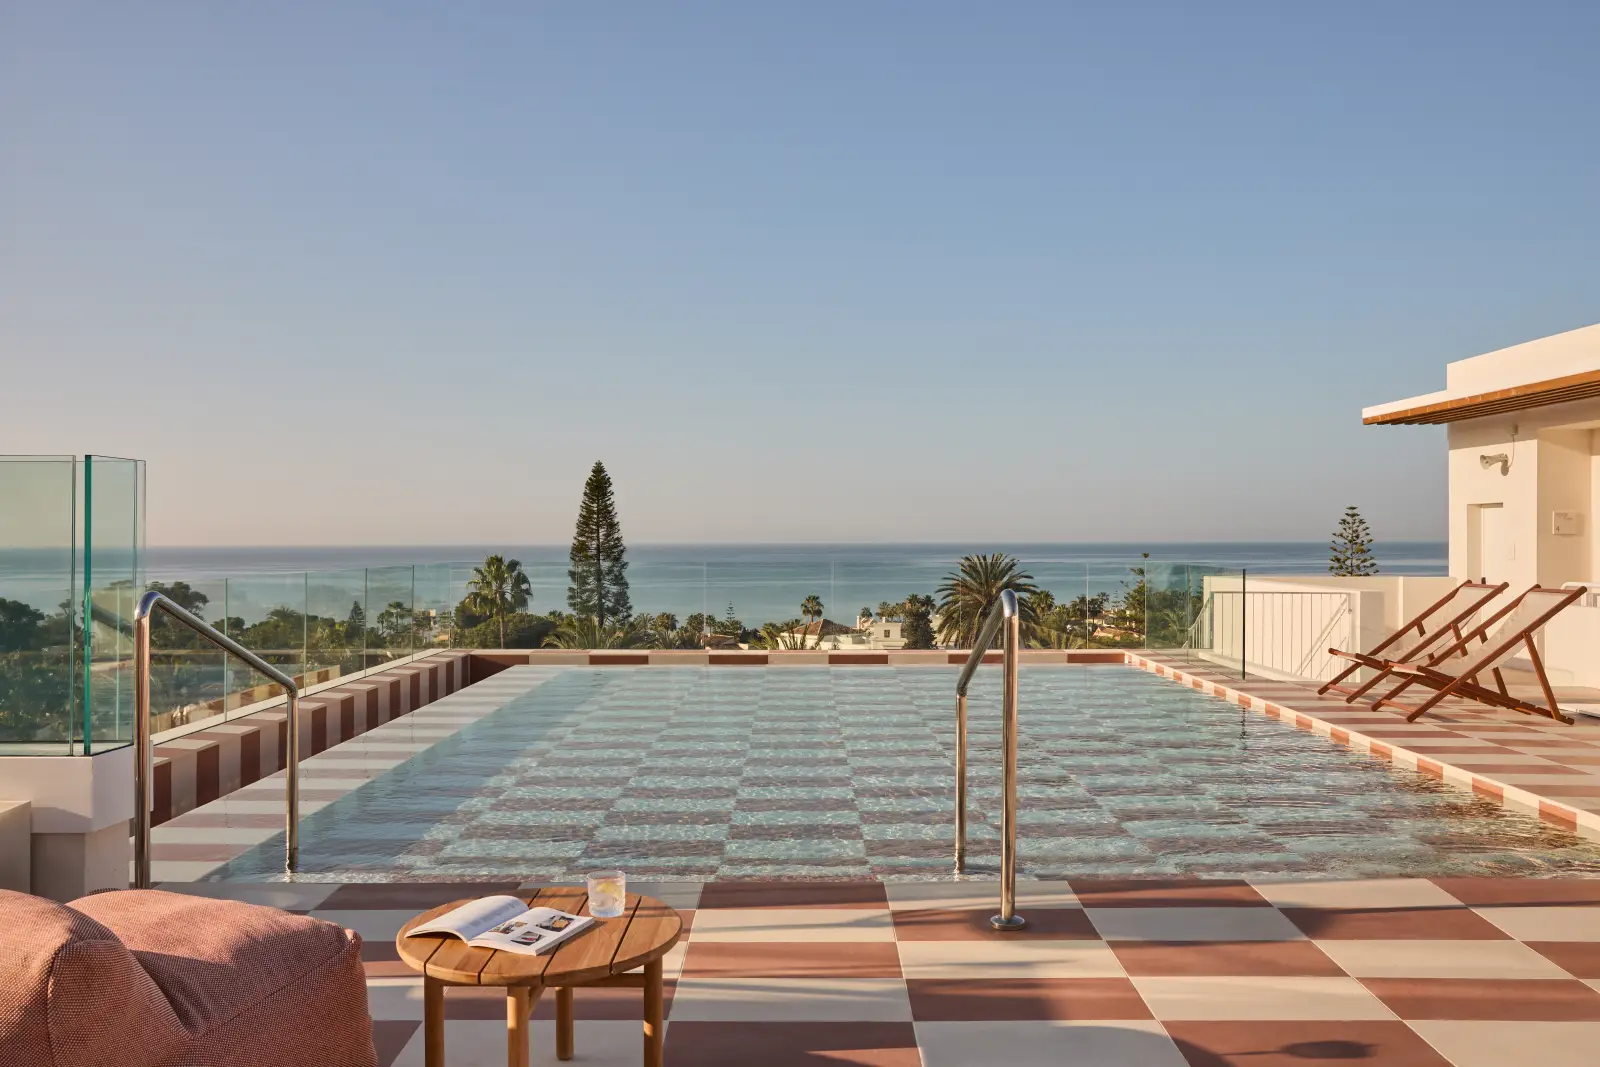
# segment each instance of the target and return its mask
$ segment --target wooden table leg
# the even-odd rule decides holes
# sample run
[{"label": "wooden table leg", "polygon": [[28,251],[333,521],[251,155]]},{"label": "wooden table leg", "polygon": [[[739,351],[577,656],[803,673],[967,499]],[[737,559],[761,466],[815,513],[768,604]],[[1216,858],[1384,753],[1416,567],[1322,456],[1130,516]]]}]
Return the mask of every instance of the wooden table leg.
[{"label": "wooden table leg", "polygon": [[444,1014],[443,1005],[444,983],[437,979],[424,976],[424,1035],[425,1067],[444,1067]]},{"label": "wooden table leg", "polygon": [[557,987],[556,994],[557,1022],[556,1033],[556,1047],[558,1060],[564,1061],[572,1059],[574,1055],[574,1029],[573,988],[569,986]]},{"label": "wooden table leg", "polygon": [[524,985],[507,988],[507,999],[508,1067],[529,1067],[529,1017],[531,1009],[530,989]]},{"label": "wooden table leg", "polygon": [[661,1067],[663,1060],[663,1040],[664,1036],[663,1017],[663,962],[658,958],[644,965],[643,1025],[644,1047],[643,1061],[645,1067]]}]

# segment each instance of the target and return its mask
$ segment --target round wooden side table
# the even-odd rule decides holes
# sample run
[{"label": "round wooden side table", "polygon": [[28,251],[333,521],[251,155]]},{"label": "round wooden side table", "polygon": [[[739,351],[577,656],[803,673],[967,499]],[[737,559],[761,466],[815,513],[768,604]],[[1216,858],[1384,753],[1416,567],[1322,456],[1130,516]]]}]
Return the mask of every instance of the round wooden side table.
[{"label": "round wooden side table", "polygon": [[[395,938],[400,958],[424,976],[425,1064],[429,1067],[445,1065],[443,992],[447,985],[499,986],[507,989],[508,1067],[527,1067],[529,1060],[528,1026],[532,1009],[546,988],[555,989],[557,1009],[557,1057],[566,1061],[574,1055],[573,990],[578,987],[626,987],[643,989],[644,1067],[661,1067],[663,1034],[663,956],[681,939],[682,918],[670,907],[653,898],[628,894],[623,914],[619,918],[597,919],[595,925],[559,945],[553,952],[536,956],[470,947],[456,938],[433,935],[411,937],[408,931],[468,901],[460,900],[434,908],[410,920]],[[578,914],[588,914],[585,889],[557,887],[519,896],[531,906],[543,906]]]}]

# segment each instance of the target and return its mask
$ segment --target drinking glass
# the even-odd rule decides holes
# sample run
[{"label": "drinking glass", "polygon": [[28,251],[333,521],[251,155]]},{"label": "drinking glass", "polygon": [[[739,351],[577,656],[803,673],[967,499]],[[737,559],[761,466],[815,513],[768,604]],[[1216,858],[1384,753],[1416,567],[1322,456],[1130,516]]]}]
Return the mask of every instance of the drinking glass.
[{"label": "drinking glass", "polygon": [[606,870],[588,873],[587,878],[589,909],[591,915],[598,918],[611,918],[620,916],[624,913],[626,893],[626,878],[624,872],[617,870]]}]

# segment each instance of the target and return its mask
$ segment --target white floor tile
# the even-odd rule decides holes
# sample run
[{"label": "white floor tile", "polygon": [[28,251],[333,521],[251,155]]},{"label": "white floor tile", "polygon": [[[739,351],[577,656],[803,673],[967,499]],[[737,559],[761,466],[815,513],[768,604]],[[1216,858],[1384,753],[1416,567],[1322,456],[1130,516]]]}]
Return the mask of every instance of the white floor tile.
[{"label": "white floor tile", "polygon": [[689,978],[678,981],[671,1008],[671,1019],[680,1021],[910,1021],[911,1013],[906,987],[900,979]]},{"label": "white floor tile", "polygon": [[982,1063],[1010,1067],[1186,1067],[1186,1060],[1157,1021],[1135,1021],[1069,1022],[1012,1021],[985,1023],[961,1022],[918,1022],[915,1028],[925,1067],[973,1067]]}]

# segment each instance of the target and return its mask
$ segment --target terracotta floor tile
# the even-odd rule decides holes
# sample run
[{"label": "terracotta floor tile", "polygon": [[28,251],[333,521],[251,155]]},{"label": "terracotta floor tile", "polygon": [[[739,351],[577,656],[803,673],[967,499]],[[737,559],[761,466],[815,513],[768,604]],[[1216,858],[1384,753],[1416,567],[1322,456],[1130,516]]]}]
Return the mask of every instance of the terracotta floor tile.
[{"label": "terracotta floor tile", "polygon": [[1582,979],[1600,979],[1600,942],[1552,942],[1528,941],[1527,946],[1575,977]]},{"label": "terracotta floor tile", "polygon": [[850,909],[839,907],[818,907],[814,908],[702,908],[697,911],[693,940],[699,943],[714,941],[774,942],[863,941],[893,942],[895,936],[890,912],[886,909]]},{"label": "terracotta floor tile", "polygon": [[918,1021],[1081,1020],[1150,1019],[1152,1015],[1132,983],[1123,978],[1085,978],[1081,979],[947,979],[911,980],[908,984],[913,1016]]},{"label": "terracotta floor tile", "polygon": [[792,942],[784,943],[691,941],[682,973],[685,977],[710,978],[770,977],[775,978],[900,978],[901,974],[898,952],[893,942]]},{"label": "terracotta floor tile", "polygon": [[1469,979],[1366,978],[1361,982],[1402,1019],[1541,1021],[1600,1021],[1600,994],[1579,980],[1547,979],[1497,980]]},{"label": "terracotta floor tile", "polygon": [[1309,940],[1294,941],[1210,942],[1178,942],[1132,941],[1111,942],[1110,946],[1128,974],[1139,976],[1294,976],[1340,977],[1346,973]]},{"label": "terracotta floor tile", "polygon": [[1230,879],[1201,880],[1197,879],[1093,879],[1071,878],[1070,883],[1081,904],[1086,907],[1220,907],[1265,906],[1268,902],[1245,881]]},{"label": "terracotta floor tile", "polygon": [[1020,931],[998,933],[992,926],[989,919],[998,911],[994,905],[975,908],[948,909],[896,910],[893,914],[895,936],[898,941],[932,940],[985,940],[1001,937],[1011,940],[1093,940],[1099,938],[1093,926],[1081,908],[1041,908],[1024,912],[1028,924]]},{"label": "terracotta floor tile", "polygon": [[883,883],[865,881],[843,882],[758,882],[714,881],[706,884],[701,891],[699,905],[700,909],[755,908],[815,908],[824,907],[857,909],[889,906]]},{"label": "terracotta floor tile", "polygon": [[1503,932],[1468,908],[1343,909],[1283,908],[1283,914],[1309,937],[1322,940],[1343,939],[1383,940],[1390,939],[1462,940],[1467,939],[1501,939],[1507,937]]},{"label": "terracotta floor tile", "polygon": [[670,1067],[749,1067],[754,1062],[769,1067],[922,1067],[913,1026],[910,1022],[884,1023],[675,1022],[668,1029],[665,1045],[665,1063]]},{"label": "terracotta floor tile", "polygon": [[1166,1023],[1166,1028],[1191,1067],[1315,1067],[1350,1064],[1358,1061],[1364,1067],[1451,1067],[1451,1063],[1402,1022],[1394,1021],[1330,1022],[1233,1022],[1193,1021]]},{"label": "terracotta floor tile", "polygon": [[1432,882],[1468,906],[1529,904],[1538,905],[1561,905],[1600,904],[1600,879],[1464,878],[1431,878]]}]

